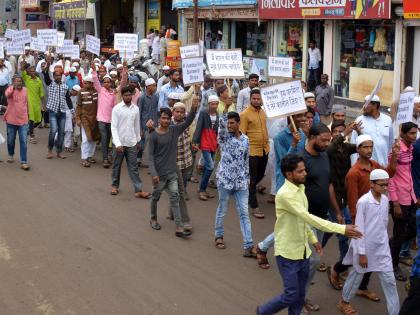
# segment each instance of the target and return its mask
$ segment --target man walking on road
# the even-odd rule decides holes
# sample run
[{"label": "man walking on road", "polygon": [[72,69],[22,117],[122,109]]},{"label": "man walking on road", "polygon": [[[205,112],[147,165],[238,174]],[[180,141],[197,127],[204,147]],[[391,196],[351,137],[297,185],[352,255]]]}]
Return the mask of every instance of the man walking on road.
[{"label": "man walking on road", "polygon": [[195,117],[198,105],[198,102],[193,102],[191,110],[186,119],[183,123],[176,125],[171,125],[172,111],[166,107],[160,109],[159,127],[154,130],[150,135],[149,142],[149,166],[153,184],[153,190],[151,202],[151,217],[150,224],[153,229],[160,230],[161,226],[157,220],[157,205],[163,190],[167,191],[170,197],[171,211],[173,213],[176,226],[175,235],[178,237],[187,237],[191,235],[191,231],[184,229],[179,204],[179,197],[177,173],[176,170],[177,166],[176,162],[178,141],[178,137],[187,128],[191,125]]},{"label": "man walking on road", "polygon": [[257,315],[271,315],[287,308],[290,315],[300,315],[304,304],[306,292],[306,285],[309,275],[309,257],[312,253],[309,244],[313,245],[318,254],[322,254],[322,248],[315,234],[309,226],[313,226],[318,229],[327,232],[344,234],[349,237],[358,238],[363,235],[352,225],[342,225],[330,222],[308,213],[308,201],[305,194],[305,180],[307,175],[303,158],[293,154],[289,154],[282,160],[281,169],[286,179],[285,183],[276,195],[276,215],[277,219],[275,225],[275,256],[285,289],[284,293],[257,307]]},{"label": "man walking on road", "polygon": [[[48,99],[46,107],[49,112],[50,127],[49,134],[47,159],[52,159],[54,155],[53,155],[52,151],[55,145],[57,154],[55,155],[61,159],[66,158],[62,155],[66,117],[66,111],[68,107],[74,114],[73,106],[68,89],[67,85],[62,82],[62,69],[56,69],[53,75],[54,81],[50,85],[48,91]],[[57,140],[55,141],[56,133],[57,135]]]},{"label": "man walking on road", "polygon": [[147,192],[142,192],[142,183],[140,179],[137,164],[137,155],[139,147],[140,137],[140,115],[137,106],[132,103],[132,98],[134,91],[133,87],[126,86],[121,89],[123,101],[115,106],[112,111],[111,129],[113,142],[114,146],[113,151],[112,182],[111,195],[117,195],[119,192],[121,168],[124,157],[126,160],[128,173],[133,185],[135,193],[135,197],[149,199],[151,194]]},{"label": "man walking on road", "polygon": [[234,112],[227,112],[228,104],[219,123],[218,140],[221,156],[217,173],[217,184],[219,195],[219,204],[216,211],[215,226],[215,245],[217,249],[225,249],[224,238],[224,218],[228,210],[228,205],[231,195],[235,198],[237,212],[239,217],[241,231],[243,239],[244,257],[256,257],[256,250],[253,243],[251,224],[248,211],[248,204],[249,162],[249,141],[247,136],[243,135],[239,129],[240,121],[240,117],[238,113]]},{"label": "man walking on road", "polygon": [[266,116],[265,111],[261,108],[262,104],[261,93],[259,89],[255,89],[250,92],[250,104],[240,115],[240,129],[243,134],[248,136],[250,145],[249,169],[250,173],[249,196],[249,205],[251,209],[251,213],[257,218],[261,219],[264,218],[264,214],[259,208],[257,197],[257,184],[263,179],[268,160],[269,148],[269,141],[266,123]]},{"label": "man walking on road", "polygon": [[7,161],[10,163],[14,163],[15,145],[16,133],[19,134],[20,158],[21,168],[24,170],[29,170],[29,167],[27,159],[27,144],[28,122],[28,102],[27,91],[25,87],[23,87],[23,79],[19,76],[15,76],[12,83],[13,85],[8,87],[5,92],[5,96],[7,97],[7,109],[4,115],[4,119],[7,125],[7,142],[8,154],[9,156]]}]

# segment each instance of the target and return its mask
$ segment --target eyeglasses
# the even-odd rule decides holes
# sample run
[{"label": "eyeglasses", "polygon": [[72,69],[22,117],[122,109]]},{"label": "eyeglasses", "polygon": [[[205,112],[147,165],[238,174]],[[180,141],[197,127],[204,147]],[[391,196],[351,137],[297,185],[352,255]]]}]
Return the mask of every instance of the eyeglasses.
[{"label": "eyeglasses", "polygon": [[390,184],[386,183],[381,184],[375,183],[377,185],[383,188],[389,187],[387,186]]}]

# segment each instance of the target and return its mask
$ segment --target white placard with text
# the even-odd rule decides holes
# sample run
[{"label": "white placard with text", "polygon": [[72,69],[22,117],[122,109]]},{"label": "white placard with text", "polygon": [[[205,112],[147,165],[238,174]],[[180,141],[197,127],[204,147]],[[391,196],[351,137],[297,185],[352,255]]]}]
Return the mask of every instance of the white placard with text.
[{"label": "white placard with text", "polygon": [[242,49],[219,50],[209,49],[206,52],[206,59],[208,67],[210,73],[213,78],[244,78],[244,71],[242,57]]},{"label": "white placard with text", "polygon": [[182,59],[182,67],[183,83],[186,85],[190,85],[204,82],[203,63],[203,57],[196,57],[192,58],[188,58]]}]

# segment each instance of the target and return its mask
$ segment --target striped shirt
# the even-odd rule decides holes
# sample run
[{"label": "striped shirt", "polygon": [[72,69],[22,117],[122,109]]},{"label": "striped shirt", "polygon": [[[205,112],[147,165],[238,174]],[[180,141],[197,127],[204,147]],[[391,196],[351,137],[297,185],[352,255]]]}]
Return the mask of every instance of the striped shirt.
[{"label": "striped shirt", "polygon": [[[400,148],[400,152],[398,156],[397,163],[396,171],[394,176],[389,180],[389,199],[392,201],[398,201],[402,205],[408,206],[417,201],[414,191],[413,184],[411,169],[411,163],[413,159],[413,147],[411,144],[408,146],[401,140],[399,140]],[[391,160],[392,152],[388,157],[390,162]]]},{"label": "striped shirt", "polygon": [[[184,130],[184,132],[180,134],[178,138],[177,149],[177,165],[181,171],[182,170],[189,168],[193,163],[191,148],[191,139],[189,126],[188,128]],[[174,121],[173,120],[174,125],[176,125],[181,124]]]}]

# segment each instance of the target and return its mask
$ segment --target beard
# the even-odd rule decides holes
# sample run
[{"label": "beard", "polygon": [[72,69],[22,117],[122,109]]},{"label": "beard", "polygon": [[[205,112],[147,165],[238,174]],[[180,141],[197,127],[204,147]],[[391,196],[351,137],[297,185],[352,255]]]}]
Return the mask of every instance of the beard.
[{"label": "beard", "polygon": [[325,152],[325,148],[323,148],[319,146],[315,143],[314,143],[313,147],[315,151],[320,152],[318,153],[322,152]]}]

